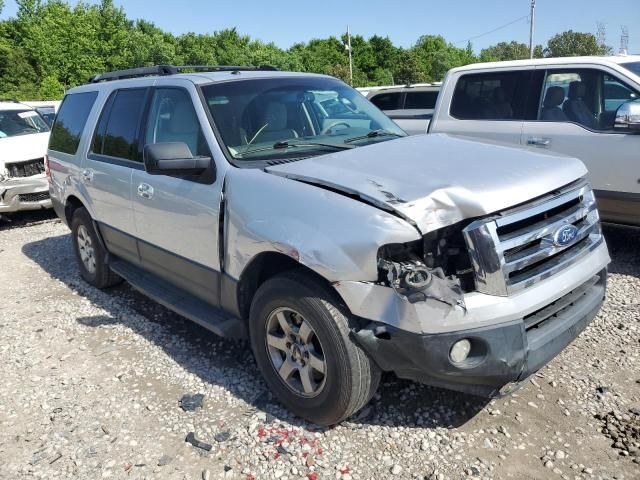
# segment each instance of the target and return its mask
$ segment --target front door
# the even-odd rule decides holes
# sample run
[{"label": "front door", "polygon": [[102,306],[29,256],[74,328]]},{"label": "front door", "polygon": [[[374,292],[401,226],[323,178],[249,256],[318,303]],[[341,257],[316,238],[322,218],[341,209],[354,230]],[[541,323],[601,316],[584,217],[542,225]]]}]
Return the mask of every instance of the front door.
[{"label": "front door", "polygon": [[626,84],[611,73],[595,68],[566,68],[560,69],[547,69],[537,121],[525,121],[523,129],[523,136],[526,144],[534,148],[541,148],[579,158],[583,161],[589,171],[589,178],[595,190],[601,215],[604,220],[614,222],[640,224],[640,135],[614,131],[614,120],[617,107],[628,101],[638,101],[640,93]]},{"label": "front door", "polygon": [[[140,255],[143,267],[215,306],[219,301],[218,287],[220,267],[218,247],[219,220],[222,178],[215,179],[213,169],[197,177],[151,175],[142,170],[134,170],[132,180],[133,206]],[[153,90],[147,119],[143,134],[143,144],[181,142],[186,144],[194,156],[211,156],[202,129],[200,119],[194,106],[200,103],[196,92],[186,88],[162,87]],[[204,121],[205,113],[201,112]]]}]

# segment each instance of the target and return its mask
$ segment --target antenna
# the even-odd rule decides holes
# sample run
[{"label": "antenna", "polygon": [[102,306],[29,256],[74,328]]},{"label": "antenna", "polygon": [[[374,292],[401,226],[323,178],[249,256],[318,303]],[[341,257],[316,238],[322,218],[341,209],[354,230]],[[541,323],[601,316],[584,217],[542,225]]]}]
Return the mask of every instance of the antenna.
[{"label": "antenna", "polygon": [[619,53],[622,55],[626,55],[628,50],[629,35],[628,30],[628,26],[626,25],[621,25],[621,30],[620,49]]},{"label": "antenna", "polygon": [[597,22],[597,42],[600,47],[606,47],[606,24],[603,22]]}]

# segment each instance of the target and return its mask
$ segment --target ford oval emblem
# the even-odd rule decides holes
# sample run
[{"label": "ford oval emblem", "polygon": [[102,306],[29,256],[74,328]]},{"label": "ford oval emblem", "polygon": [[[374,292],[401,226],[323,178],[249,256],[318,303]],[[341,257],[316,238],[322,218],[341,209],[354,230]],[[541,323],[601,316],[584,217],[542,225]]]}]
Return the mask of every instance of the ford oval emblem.
[{"label": "ford oval emblem", "polygon": [[568,224],[569,225],[564,225],[557,229],[553,235],[553,241],[555,245],[559,247],[563,247],[567,246],[573,242],[577,236],[579,230],[574,225]]}]

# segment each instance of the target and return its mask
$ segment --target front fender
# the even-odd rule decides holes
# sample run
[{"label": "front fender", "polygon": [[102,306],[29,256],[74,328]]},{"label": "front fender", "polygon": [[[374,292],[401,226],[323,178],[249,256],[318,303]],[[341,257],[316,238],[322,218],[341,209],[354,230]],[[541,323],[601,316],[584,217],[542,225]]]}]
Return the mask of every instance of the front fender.
[{"label": "front fender", "polygon": [[244,269],[255,256],[264,252],[278,252],[287,254],[331,282],[351,280],[358,281],[376,281],[378,277],[377,262],[377,253],[380,246],[391,243],[404,243],[421,239],[418,231],[407,222],[389,213],[344,195],[254,169],[229,169],[225,182],[225,249],[224,260],[225,272],[237,280]]}]

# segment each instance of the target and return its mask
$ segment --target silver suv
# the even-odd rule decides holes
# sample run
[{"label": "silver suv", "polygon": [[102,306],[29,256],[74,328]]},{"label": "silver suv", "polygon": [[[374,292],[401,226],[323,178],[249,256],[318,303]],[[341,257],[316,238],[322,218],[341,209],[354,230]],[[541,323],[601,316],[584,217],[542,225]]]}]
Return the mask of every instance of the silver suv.
[{"label": "silver suv", "polygon": [[54,124],[47,160],[54,209],[70,227],[82,278],[99,289],[124,280],[166,306],[222,336],[248,338],[259,368],[273,393],[296,414],[319,424],[337,424],[367,403],[377,388],[381,371],[394,371],[399,377],[479,395],[504,395],[553,358],[592,321],[603,301],[609,257],[585,168],[579,160],[439,135],[407,137],[392,121],[352,88],[328,76],[280,72],[264,68],[162,66],[103,74],[68,92]]}]

